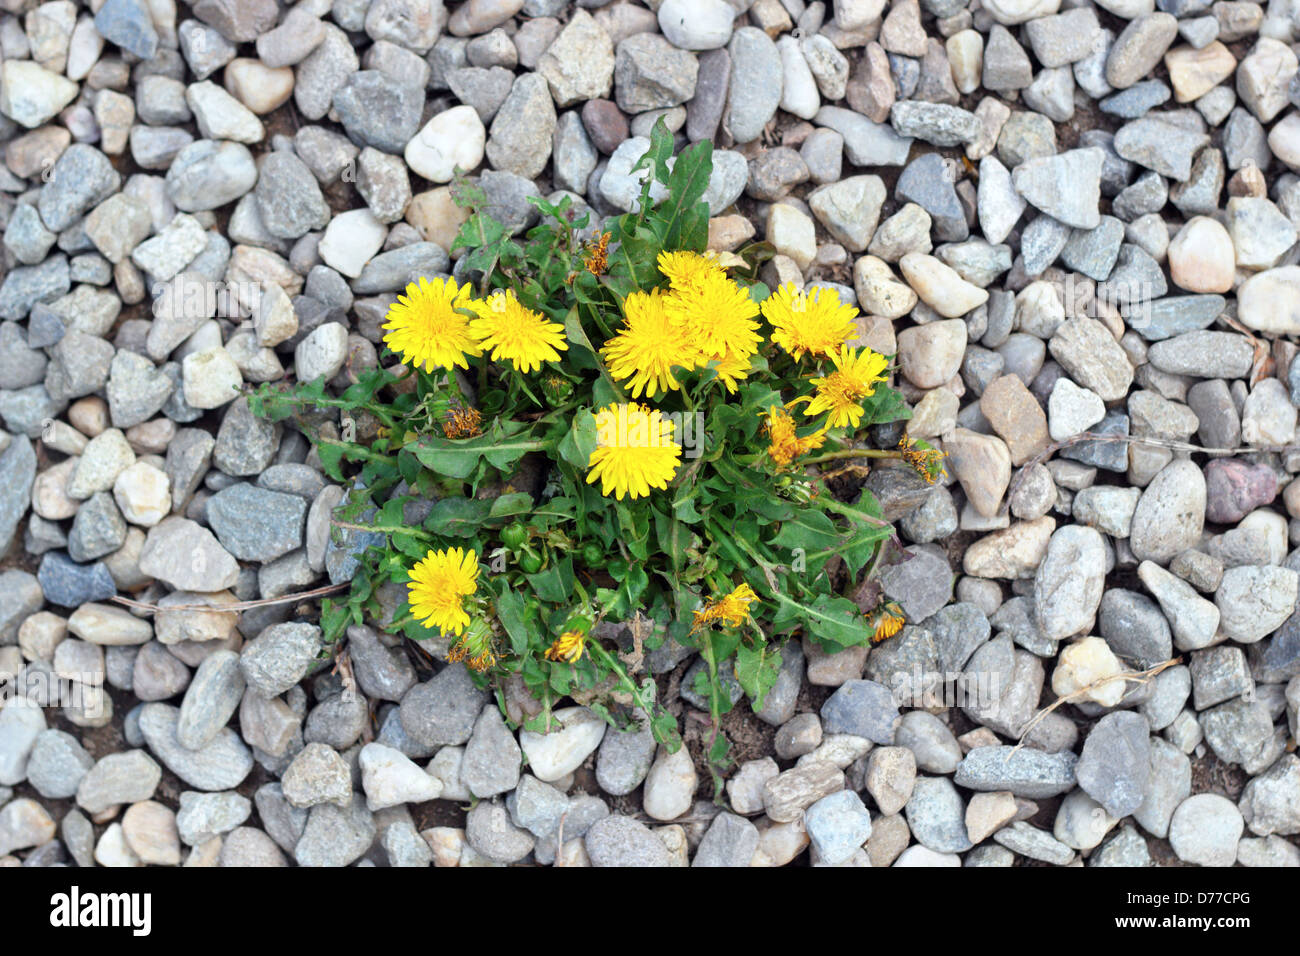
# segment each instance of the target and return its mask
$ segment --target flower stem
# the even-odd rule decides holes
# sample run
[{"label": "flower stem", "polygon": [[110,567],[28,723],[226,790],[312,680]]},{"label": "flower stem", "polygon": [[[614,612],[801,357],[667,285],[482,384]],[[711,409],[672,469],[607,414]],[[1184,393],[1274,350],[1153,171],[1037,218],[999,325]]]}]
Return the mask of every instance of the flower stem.
[{"label": "flower stem", "polygon": [[903,455],[899,450],[891,449],[848,448],[824,453],[812,457],[801,459],[799,464],[806,465],[811,465],[830,461],[857,458],[902,459]]}]

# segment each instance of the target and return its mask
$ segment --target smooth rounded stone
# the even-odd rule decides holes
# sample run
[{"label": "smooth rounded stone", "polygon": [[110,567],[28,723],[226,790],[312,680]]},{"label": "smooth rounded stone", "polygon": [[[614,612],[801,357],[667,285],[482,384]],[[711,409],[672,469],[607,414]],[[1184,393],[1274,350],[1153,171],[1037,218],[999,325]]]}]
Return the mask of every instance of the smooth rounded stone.
[{"label": "smooth rounded stone", "polygon": [[900,526],[909,540],[918,543],[927,543],[944,539],[956,531],[958,526],[958,514],[951,494],[946,488],[934,488],[921,505],[900,519]]},{"label": "smooth rounded stone", "polygon": [[251,816],[252,803],[249,799],[235,792],[204,793],[195,791],[185,791],[180,794],[179,807],[175,817],[175,824],[181,842],[192,847],[200,846],[214,837],[224,835],[244,823]]},{"label": "smooth rounded stone", "polygon": [[949,466],[966,493],[968,502],[977,513],[985,517],[991,517],[997,514],[1004,494],[1009,484],[1011,475],[1011,461],[1009,451],[1002,440],[993,436],[983,435],[965,428],[957,428],[943,434],[943,446],[949,458]]},{"label": "smooth rounded stone", "polygon": [[363,797],[359,794],[353,794],[351,804],[346,808],[327,803],[318,805],[311,809],[301,836],[293,851],[296,862],[302,866],[336,867],[349,865],[361,857],[372,845],[377,829],[373,815],[366,807]]},{"label": "smooth rounded stone", "polygon": [[473,850],[494,863],[507,864],[521,860],[533,850],[536,842],[534,837],[527,831],[516,827],[511,820],[507,809],[498,802],[482,801],[468,812],[465,829],[466,839]]},{"label": "smooth rounded stone", "polygon": [[1013,466],[1022,465],[1047,448],[1049,441],[1046,415],[1020,378],[1014,375],[1005,375],[994,380],[985,388],[980,399],[980,409],[995,431],[1006,442]]},{"label": "smooth rounded stone", "polygon": [[689,751],[684,746],[670,754],[666,747],[661,746],[645,780],[643,795],[643,806],[647,815],[658,820],[669,821],[681,816],[691,808],[698,783],[698,779]]},{"label": "smooth rounded stone", "polygon": [[966,830],[972,843],[980,843],[1015,818],[1020,809],[1015,795],[1008,790],[974,794],[966,806],[965,821]]},{"label": "smooth rounded stone", "polygon": [[788,257],[799,270],[806,269],[813,261],[817,252],[814,221],[799,209],[786,203],[775,203],[768,209],[765,238],[779,254]]},{"label": "smooth rounded stone", "polygon": [[95,845],[94,861],[102,867],[137,867],[143,865],[126,840],[121,823],[114,822],[107,827]]},{"label": "smooth rounded stone", "polygon": [[1125,668],[1103,639],[1096,637],[1086,637],[1068,644],[1061,652],[1050,682],[1054,693],[1059,697],[1075,695],[1075,699],[1094,702],[1107,707],[1117,706],[1124,697],[1126,682],[1118,677]]},{"label": "smooth rounded stone", "polygon": [[154,640],[142,645],[135,657],[131,673],[131,685],[133,694],[141,701],[148,702],[165,700],[183,692],[188,687],[191,676],[187,667],[161,644]]},{"label": "smooth rounded stone", "polygon": [[1154,689],[1150,698],[1139,706],[1139,711],[1147,720],[1153,732],[1161,731],[1172,724],[1182,710],[1191,692],[1191,681],[1190,670],[1185,666],[1180,665],[1166,669],[1155,676]]},{"label": "smooth rounded stone", "polygon": [[733,813],[723,812],[716,816],[701,840],[691,865],[698,867],[733,867],[748,866],[759,846],[760,838],[759,830],[753,823]]},{"label": "smooth rounded stone", "polygon": [[705,0],[699,3],[688,0],[666,0],[658,9],[658,23],[663,35],[676,47],[683,50],[710,50],[725,46],[731,37],[737,9],[723,0]]},{"label": "smooth rounded stone", "polygon": [[821,798],[805,811],[804,824],[814,851],[822,864],[833,866],[846,862],[857,853],[872,833],[871,817],[860,797],[851,790],[844,790]]},{"label": "smooth rounded stone", "polygon": [[1103,324],[1094,319],[1084,316],[1064,321],[1052,336],[1048,344],[1051,354],[1078,384],[1091,391],[1104,401],[1114,401],[1125,397],[1133,379],[1134,369],[1123,350]]},{"label": "smooth rounded stone", "polygon": [[1268,269],[1279,264],[1279,260],[1296,241],[1297,233],[1295,226],[1272,202],[1261,196],[1235,196],[1227,202],[1226,226],[1232,239],[1238,266],[1245,269]]},{"label": "smooth rounded stone", "polygon": [[[1297,68],[1297,55],[1284,43],[1271,37],[1261,37],[1237,68],[1236,89],[1243,102],[1261,123],[1270,122],[1284,109],[1288,102],[1282,79],[1295,75]],[[1220,39],[1226,39],[1221,23]]]},{"label": "smooth rounded stone", "polygon": [[1241,323],[1251,329],[1269,334],[1288,335],[1300,333],[1300,271],[1300,266],[1287,265],[1257,273],[1246,280],[1237,290],[1238,304],[1237,317]]},{"label": "smooth rounded stone", "polygon": [[1243,866],[1254,867],[1300,867],[1300,850],[1279,836],[1270,836],[1262,839],[1252,838],[1243,838],[1238,845],[1238,863]]},{"label": "smooth rounded stone", "polygon": [[421,803],[438,798],[442,793],[441,781],[427,773],[399,751],[378,743],[368,743],[361,749],[359,758],[363,785],[368,808],[373,811],[408,803]]},{"label": "smooth rounded stone", "polygon": [[407,658],[400,650],[387,647],[371,628],[360,625],[352,625],[347,630],[349,653],[357,683],[367,698],[399,702],[402,697],[417,681],[415,670]]},{"label": "smooth rounded stone", "polygon": [[950,65],[953,81],[959,92],[965,95],[973,94],[980,87],[984,57],[984,42],[982,36],[974,29],[963,29],[947,38],[945,42],[945,52]]},{"label": "smooth rounded stone", "polygon": [[1236,59],[1222,42],[1213,41],[1198,49],[1190,46],[1179,47],[1168,52],[1164,58],[1178,103],[1187,103],[1198,99],[1232,75],[1237,66]]},{"label": "smooth rounded stone", "polygon": [[1175,810],[1169,826],[1169,842],[1178,858],[1184,862],[1205,866],[1231,866],[1236,860],[1238,842],[1244,829],[1242,815],[1235,805],[1225,797],[1211,793],[1200,793],[1188,797]]},{"label": "smooth rounded stone", "polygon": [[[507,798],[506,806],[515,825],[527,830],[537,837],[542,838],[554,833],[570,808],[570,800],[564,793],[526,774],[518,779],[518,785]],[[585,827],[573,836],[581,836],[585,831]]]},{"label": "smooth rounded stone", "polygon": [[1132,661],[1139,670],[1169,659],[1172,653],[1172,637],[1168,623],[1155,603],[1142,594],[1118,588],[1106,590],[1100,605],[1099,618],[1099,631],[1110,648],[1117,656]]},{"label": "smooth rounded stone", "polygon": [[910,750],[903,746],[876,747],[867,757],[863,783],[881,813],[887,815],[899,813],[911,798],[917,778],[917,766],[915,757]]},{"label": "smooth rounded stone", "polygon": [[820,713],[824,730],[829,734],[849,734],[867,739],[879,744],[891,744],[900,717],[897,706],[889,689],[882,684],[869,680],[850,680],[841,685],[823,704]]},{"label": "smooth rounded stone", "polygon": [[[285,768],[281,782],[283,797],[291,806],[305,809],[329,802],[345,809],[352,802],[352,778],[348,763],[335,749],[323,743],[314,742],[306,744]],[[424,774],[429,783],[416,780],[406,768],[385,760],[390,749],[378,744],[368,744],[380,749],[372,754],[372,763],[380,767],[380,775],[385,787],[393,788],[396,782],[423,791],[434,790],[441,794],[440,781]],[[366,766],[360,767],[364,783]]]},{"label": "smooth rounded stone", "polygon": [[895,735],[895,743],[898,748],[905,748],[913,753],[916,767],[926,773],[947,775],[953,773],[962,759],[961,748],[951,730],[937,717],[924,711],[915,710],[904,713]]},{"label": "smooth rounded stone", "polygon": [[[1175,285],[1194,293],[1224,293],[1231,290],[1235,272],[1236,258],[1229,231],[1207,216],[1193,216],[1169,243],[1169,269]],[[1279,308],[1270,302],[1261,311],[1263,315],[1275,315]],[[1238,313],[1244,324],[1251,325],[1238,307]]]},{"label": "smooth rounded stone", "polygon": [[1052,441],[1063,441],[1088,430],[1104,418],[1106,411],[1104,403],[1100,397],[1089,389],[1081,388],[1068,378],[1064,376],[1056,380],[1048,401],[1049,433]]},{"label": "smooth rounded stone", "polygon": [[1166,373],[1204,378],[1236,379],[1247,377],[1253,363],[1254,352],[1249,340],[1239,334],[1206,330],[1186,333],[1152,344],[1148,351],[1148,361],[1156,368]]},{"label": "smooth rounded stone", "polygon": [[968,752],[955,772],[953,782],[960,787],[983,792],[1007,790],[1021,798],[1042,799],[1063,794],[1076,786],[1075,767],[1078,757],[1070,751],[1051,754],[1029,748],[1016,749],[1009,745],[980,746]]},{"label": "smooth rounded stone", "polygon": [[1190,795],[1192,787],[1192,766],[1187,756],[1174,745],[1158,737],[1151,737],[1150,742],[1150,785],[1143,802],[1133,813],[1134,820],[1154,836],[1161,838],[1167,836],[1170,820],[1178,805]]},{"label": "smooth rounded stone", "polygon": [[324,228],[329,222],[330,212],[316,179],[304,162],[287,150],[277,150],[269,154],[260,165],[258,181],[253,194],[262,224],[271,235],[283,239],[295,239],[312,230]]},{"label": "smooth rounded stone", "polygon": [[[763,788],[767,781],[778,775],[780,771],[776,762],[770,756],[743,763],[738,771],[727,781],[726,790],[730,809],[735,813],[747,816],[760,813],[764,810],[763,795]],[[792,749],[800,751],[799,755],[810,751],[804,747],[808,741],[804,740]],[[820,724],[815,722],[818,740],[820,741]],[[816,721],[815,715],[806,715],[812,717]],[[783,748],[789,752],[790,748]]]},{"label": "smooth rounded stone", "polygon": [[1067,866],[1076,858],[1072,849],[1045,832],[1023,821],[1017,821],[995,833],[993,839],[1000,845],[1022,856],[1059,866]]},{"label": "smooth rounded stone", "polygon": [[199,750],[213,739],[234,714],[244,693],[245,683],[240,667],[240,655],[234,651],[218,650],[206,657],[196,670],[181,705],[177,726],[177,738],[184,748]]},{"label": "smooth rounded stone", "polygon": [[1059,222],[1079,229],[1094,229],[1101,223],[1098,207],[1100,196],[1100,182],[1105,153],[1096,146],[1053,155],[1029,158],[1015,166],[1012,173],[1014,188],[1029,203]]},{"label": "smooth rounded stone", "polygon": [[1211,645],[1219,628],[1220,610],[1215,604],[1199,596],[1191,586],[1152,561],[1143,561],[1138,568],[1139,578],[1160,604],[1173,633],[1175,647],[1181,651],[1195,650]]},{"label": "smooth rounded stone", "polygon": [[1135,488],[1121,488],[1110,486],[1096,486],[1083,489],[1075,494],[1071,514],[1077,522],[1096,529],[1117,538],[1127,538],[1131,532],[1132,518],[1142,492]]},{"label": "smooth rounded stone", "polygon": [[1226,569],[1214,601],[1220,610],[1220,633],[1243,644],[1255,643],[1279,628],[1295,610],[1300,576],[1290,569],[1270,566],[1243,566]]},{"label": "smooth rounded stone", "polygon": [[811,760],[767,780],[763,786],[763,800],[767,815],[773,821],[784,823],[800,820],[805,809],[821,798],[845,789],[845,774],[833,763],[823,760]]},{"label": "smooth rounded stone", "polygon": [[1186,182],[1193,176],[1193,162],[1199,150],[1210,141],[1206,134],[1182,128],[1155,116],[1149,115],[1125,124],[1115,135],[1113,143],[1114,150],[1120,157],[1182,183]]},{"label": "smooth rounded stone", "polygon": [[1121,711],[1104,716],[1092,729],[1085,740],[1076,769],[1076,774],[1080,787],[1117,819],[1129,815],[1142,805],[1150,785],[1152,766],[1152,755],[1149,740],[1149,727],[1144,717],[1129,711]]},{"label": "smooth rounded stone", "polygon": [[912,142],[910,138],[900,136],[887,124],[874,122],[858,112],[844,108],[823,105],[812,121],[818,126],[832,129],[840,133],[844,140],[845,155],[855,166],[906,166]]},{"label": "smooth rounded stone", "polygon": [[180,150],[171,164],[166,175],[167,196],[178,209],[188,212],[215,209],[239,198],[252,190],[258,178],[258,170],[248,149],[240,143],[204,139],[191,143]]},{"label": "smooth rounded stone", "polygon": [[1249,700],[1237,698],[1203,712],[1199,716],[1198,720],[1206,741],[1217,758],[1226,763],[1240,765],[1248,775],[1258,774],[1272,764],[1283,751],[1285,735],[1272,727],[1269,705],[1260,699]]},{"label": "smooth rounded stone", "polygon": [[320,627],[304,622],[289,622],[268,626],[241,650],[240,666],[248,685],[265,697],[274,697],[297,685],[316,661],[320,653],[322,637]]},{"label": "smooth rounded stone", "polygon": [[1107,97],[1099,103],[1100,108],[1105,112],[1127,119],[1139,118],[1170,99],[1172,94],[1168,86],[1160,80],[1150,80],[1136,83],[1121,92]]},{"label": "smooth rounded stone", "polygon": [[906,808],[906,818],[912,833],[922,845],[936,852],[945,853],[963,852],[973,847],[965,826],[965,805],[952,783],[945,777],[930,777],[922,776],[917,779]]},{"label": "smooth rounded stone", "polygon": [[114,806],[147,800],[152,797],[161,779],[162,769],[145,751],[136,749],[105,755],[81,778],[76,791],[76,804],[91,815],[97,815]]},{"label": "smooth rounded stone", "polygon": [[1129,544],[1137,560],[1166,563],[1178,554],[1196,545],[1200,538],[1204,523],[1207,495],[1205,478],[1198,467],[1188,459],[1171,461],[1147,485],[1134,513]]},{"label": "smooth rounded stone", "polygon": [[736,143],[747,143],[757,139],[770,119],[774,116],[781,101],[783,89],[783,70],[781,54],[777,46],[764,31],[756,27],[742,27],[734,32],[728,45],[731,62],[730,97],[725,123]]},{"label": "smooth rounded stone", "polygon": [[282,867],[288,865],[287,859],[271,837],[261,830],[251,827],[239,827],[229,833],[225,838],[222,844],[218,865],[222,867]]},{"label": "smooth rounded stone", "polygon": [[100,604],[86,604],[79,607],[68,619],[68,629],[70,633],[90,643],[105,646],[137,645],[150,641],[154,632],[148,621],[135,617],[123,608]]},{"label": "smooth rounded stone", "polygon": [[978,217],[983,234],[990,243],[1001,243],[1007,238],[1025,210],[1027,204],[1014,187],[1012,176],[1003,163],[990,154],[981,160],[977,200]]},{"label": "smooth rounded stone", "polygon": [[122,834],[127,845],[141,863],[168,866],[180,865],[181,857],[181,847],[177,829],[175,813],[163,804],[151,800],[133,804],[124,813],[121,823]]},{"label": "smooth rounded stone", "polygon": [[1119,35],[1112,46],[1106,62],[1106,81],[1115,89],[1124,89],[1131,86],[1154,69],[1177,36],[1178,22],[1174,16],[1161,11],[1148,13],[1133,19]]},{"label": "smooth rounded stone", "polygon": [[200,749],[192,750],[181,744],[177,737],[177,726],[180,716],[178,709],[162,703],[145,704],[140,714],[140,728],[151,751],[175,774],[195,789],[213,791],[233,789],[247,777],[253,766],[253,755],[233,730],[224,727]]},{"label": "smooth rounded stone", "polygon": [[1107,834],[1119,821],[1108,814],[1102,806],[1081,790],[1075,790],[1063,800],[1054,821],[1053,835],[1058,841],[1075,850],[1092,849],[1100,844]]},{"label": "smooth rounded stone", "polygon": [[1277,495],[1277,476],[1271,468],[1263,464],[1254,465],[1239,459],[1214,459],[1207,463],[1204,470],[1207,492],[1206,520],[1222,524],[1235,524],[1255,509],[1271,503]]},{"label": "smooth rounded stone", "polygon": [[27,776],[29,759],[35,744],[47,727],[42,710],[38,707],[15,703],[0,711],[0,785],[11,786],[21,783]]},{"label": "smooth rounded stone", "polygon": [[[74,796],[82,779],[94,765],[95,761],[72,735],[56,729],[40,731],[35,738],[27,758],[26,779],[39,794],[48,799],[64,799]],[[13,738],[18,736],[11,727],[4,727],[8,740],[5,746],[12,746]],[[23,708],[9,708],[17,711]]]},{"label": "smooth rounded stone", "polygon": [[654,759],[656,747],[653,734],[647,725],[638,729],[621,732],[616,730],[608,731],[601,742],[596,761],[596,781],[603,791],[615,796],[621,796],[630,793],[644,781]]},{"label": "smooth rounded stone", "polygon": [[482,799],[511,791],[519,783],[521,752],[512,732],[507,728],[496,703],[489,703],[482,711],[464,751],[461,767],[461,780],[475,797]]},{"label": "smooth rounded stone", "polygon": [[922,867],[926,868],[945,867],[961,867],[962,859],[959,855],[938,853],[919,844],[913,844],[905,849],[891,865],[895,867]]},{"label": "smooth rounded stone", "polygon": [[583,838],[583,844],[594,867],[665,867],[671,865],[672,859],[666,846],[656,833],[634,818],[620,814],[612,814],[592,824]]},{"label": "smooth rounded stone", "polygon": [[[690,100],[695,95],[699,64],[694,54],[673,47],[664,37],[651,33],[639,33],[626,38],[617,44],[615,53],[614,86],[617,105],[628,115],[677,106]],[[779,55],[776,60],[779,71]]]},{"label": "smooth rounded stone", "polygon": [[1242,793],[1239,807],[1245,822],[1252,832],[1260,836],[1279,834],[1292,835],[1300,831],[1300,769],[1300,760],[1293,754],[1282,755],[1267,771],[1249,780]]},{"label": "smooth rounded stone", "polygon": [[361,70],[350,75],[333,95],[333,107],[349,137],[355,143],[372,147],[388,154],[400,155],[419,127],[424,103],[424,91],[413,84],[397,79],[377,70]]}]

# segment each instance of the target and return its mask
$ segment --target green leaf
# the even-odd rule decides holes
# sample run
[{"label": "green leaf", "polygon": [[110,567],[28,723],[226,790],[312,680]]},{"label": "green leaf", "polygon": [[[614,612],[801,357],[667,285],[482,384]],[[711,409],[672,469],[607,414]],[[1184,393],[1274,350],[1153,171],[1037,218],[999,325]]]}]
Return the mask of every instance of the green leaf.
[{"label": "green leaf", "polygon": [[762,708],[768,691],[773,687],[780,673],[782,665],[782,658],[779,649],[769,647],[761,641],[756,641],[752,647],[743,643],[737,648],[734,669],[735,676],[750,699],[756,712]]},{"label": "green leaf", "polygon": [[574,413],[572,425],[569,431],[557,446],[557,451],[562,459],[578,469],[586,469],[591,455],[597,447],[597,428],[595,416],[588,409],[580,408]]},{"label": "green leaf", "polygon": [[505,518],[528,513],[533,509],[534,503],[532,496],[522,492],[504,494],[492,500],[488,515],[489,519]]},{"label": "green leaf", "polygon": [[442,499],[436,502],[424,523],[425,528],[435,534],[450,537],[474,537],[490,512],[491,502],[484,500],[460,497]]}]

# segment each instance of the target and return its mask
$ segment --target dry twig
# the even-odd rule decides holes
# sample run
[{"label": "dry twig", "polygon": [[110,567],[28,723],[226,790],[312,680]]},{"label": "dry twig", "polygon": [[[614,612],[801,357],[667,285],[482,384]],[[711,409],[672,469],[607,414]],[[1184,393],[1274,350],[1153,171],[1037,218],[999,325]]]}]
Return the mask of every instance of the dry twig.
[{"label": "dry twig", "polygon": [[209,612],[219,612],[238,611],[311,599],[337,593],[350,587],[350,581],[338,584],[325,586],[311,590],[282,596],[277,598],[267,598],[227,604],[195,604],[162,606],[114,595],[110,600],[115,603],[139,610],[154,612],[166,611]]},{"label": "dry twig", "polygon": [[1116,680],[1124,680],[1140,684],[1144,684],[1166,669],[1181,662],[1182,657],[1175,657],[1162,662],[1144,671],[1127,671],[1097,680],[1057,699],[1034,715],[1025,726],[1016,744],[1006,758],[1008,759],[1023,746],[1028,735],[1037,724],[1063,704],[1073,701]]}]

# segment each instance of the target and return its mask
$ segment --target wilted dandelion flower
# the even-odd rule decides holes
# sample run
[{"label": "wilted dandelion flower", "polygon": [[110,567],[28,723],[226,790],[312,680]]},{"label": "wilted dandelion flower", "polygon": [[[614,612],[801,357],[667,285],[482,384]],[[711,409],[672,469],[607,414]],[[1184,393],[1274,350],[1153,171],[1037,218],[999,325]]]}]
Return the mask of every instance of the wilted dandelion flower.
[{"label": "wilted dandelion flower", "polygon": [[465,598],[474,595],[477,589],[478,558],[476,552],[459,548],[442,550],[430,550],[423,559],[415,564],[409,573],[408,600],[414,617],[426,626],[436,627],[445,634],[461,635],[471,619],[465,608]]},{"label": "wilted dandelion flower", "polygon": [[901,606],[892,601],[883,601],[867,615],[867,621],[873,632],[872,637],[872,643],[878,643],[896,635],[904,625],[905,619]]},{"label": "wilted dandelion flower", "polygon": [[610,374],[618,381],[627,381],[632,397],[657,395],[681,387],[672,372],[674,367],[694,368],[697,351],[688,332],[678,323],[670,319],[665,309],[665,296],[656,290],[650,292],[635,292],[628,296],[624,304],[625,326],[604,344],[601,351],[609,365]]},{"label": "wilted dandelion flower", "polygon": [[865,411],[859,401],[874,394],[875,385],[885,379],[888,362],[883,356],[868,349],[858,350],[842,346],[833,358],[836,369],[825,377],[810,379],[817,390],[813,396],[795,400],[799,402],[806,402],[805,415],[814,416],[828,411],[828,429],[848,424],[856,429]]},{"label": "wilted dandelion flower", "polygon": [[701,608],[694,611],[692,633],[720,621],[731,627],[741,627],[748,617],[750,604],[757,600],[757,596],[748,583],[742,584],[718,600],[708,602]]},{"label": "wilted dandelion flower", "polygon": [[577,662],[581,658],[585,645],[585,637],[580,631],[566,631],[555,640],[545,653],[547,659],[555,661],[561,661],[572,664]]},{"label": "wilted dandelion flower", "polygon": [[673,440],[673,424],[658,411],[636,403],[624,404],[614,403],[596,413],[598,446],[589,457],[587,483],[601,482],[601,493],[608,497],[612,492],[620,501],[625,495],[633,499],[649,495],[651,488],[665,489],[675,475],[681,456],[681,448]]},{"label": "wilted dandelion flower", "polygon": [[549,321],[542,313],[527,308],[519,302],[512,290],[498,290],[483,300],[472,302],[469,307],[479,316],[469,322],[469,330],[483,349],[491,349],[491,357],[495,362],[504,359],[512,362],[516,370],[527,373],[540,368],[543,362],[559,360],[558,350],[567,350],[563,325]]},{"label": "wilted dandelion flower", "polygon": [[447,439],[457,439],[475,437],[481,433],[481,415],[478,410],[468,406],[454,405],[447,412],[442,421],[442,429]]},{"label": "wilted dandelion flower", "polygon": [[762,303],[761,313],[773,328],[772,340],[798,361],[805,353],[825,357],[832,357],[844,343],[856,337],[857,331],[854,321],[858,311],[855,307],[840,302],[838,294],[834,289],[823,287],[809,293],[798,290],[793,283],[785,283]]},{"label": "wilted dandelion flower", "polygon": [[459,310],[471,307],[471,289],[468,285],[458,286],[454,279],[435,278],[431,280],[422,277],[407,286],[403,295],[389,308],[383,328],[389,331],[384,336],[385,343],[400,356],[405,364],[431,372],[439,368],[468,367],[466,356],[478,356],[483,350],[469,330],[471,319]]},{"label": "wilted dandelion flower", "polygon": [[778,466],[785,466],[812,450],[820,447],[824,442],[825,428],[803,438],[797,436],[794,420],[785,409],[779,406],[772,406],[769,410],[766,425],[766,429],[770,439],[768,454]]},{"label": "wilted dandelion flower", "polygon": [[471,669],[481,672],[488,671],[498,660],[492,649],[492,631],[484,619],[474,619],[467,630],[448,650],[448,660],[453,663],[463,662]]}]

